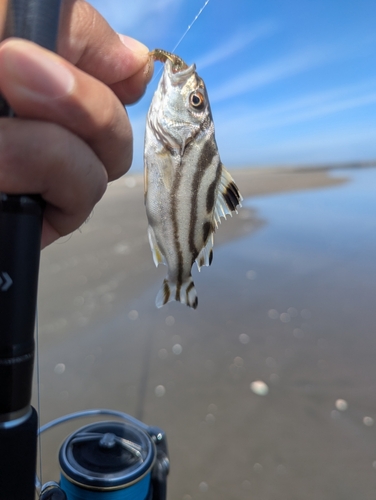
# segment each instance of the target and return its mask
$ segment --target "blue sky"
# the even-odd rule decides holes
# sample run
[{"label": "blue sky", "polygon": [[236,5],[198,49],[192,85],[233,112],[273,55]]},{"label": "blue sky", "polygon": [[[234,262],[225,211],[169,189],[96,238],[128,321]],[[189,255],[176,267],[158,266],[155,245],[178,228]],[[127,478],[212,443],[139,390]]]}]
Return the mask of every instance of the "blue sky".
[{"label": "blue sky", "polygon": [[[188,63],[196,63],[198,72],[207,85],[215,123],[217,140],[222,160],[228,167],[276,165],[306,164],[376,159],[376,0],[211,0],[175,51]],[[152,49],[161,48],[171,51],[204,4],[204,0],[91,0],[93,4],[116,30],[137,38]],[[140,102],[128,109],[135,136],[134,170],[141,170],[144,127],[147,110],[160,75],[152,81],[147,93]]]}]

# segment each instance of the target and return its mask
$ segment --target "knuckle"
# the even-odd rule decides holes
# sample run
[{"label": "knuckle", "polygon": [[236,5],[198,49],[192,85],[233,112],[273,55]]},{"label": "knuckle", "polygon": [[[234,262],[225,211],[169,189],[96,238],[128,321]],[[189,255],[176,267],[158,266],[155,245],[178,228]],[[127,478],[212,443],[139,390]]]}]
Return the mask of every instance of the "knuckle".
[{"label": "knuckle", "polygon": [[103,18],[90,3],[84,0],[65,0],[62,7],[58,46],[58,53],[75,64],[80,64],[81,59],[85,59],[86,55],[92,49],[91,45],[95,42],[99,44],[101,41],[100,33],[102,24],[107,24]]}]

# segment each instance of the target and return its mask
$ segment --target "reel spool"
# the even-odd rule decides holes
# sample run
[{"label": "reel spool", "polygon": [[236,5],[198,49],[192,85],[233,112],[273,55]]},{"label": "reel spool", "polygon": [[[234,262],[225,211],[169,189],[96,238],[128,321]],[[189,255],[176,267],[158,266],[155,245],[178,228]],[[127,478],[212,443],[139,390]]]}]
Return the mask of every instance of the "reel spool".
[{"label": "reel spool", "polygon": [[46,483],[41,489],[40,500],[58,500],[62,499],[73,500],[166,500],[166,481],[169,468],[166,439],[163,431],[157,428],[149,427],[127,415],[107,410],[89,410],[91,411],[66,416],[44,427],[49,428],[70,419],[101,413],[127,417],[122,421],[103,421],[87,425],[72,433],[64,442],[60,449],[59,458],[61,472],[60,483]]}]

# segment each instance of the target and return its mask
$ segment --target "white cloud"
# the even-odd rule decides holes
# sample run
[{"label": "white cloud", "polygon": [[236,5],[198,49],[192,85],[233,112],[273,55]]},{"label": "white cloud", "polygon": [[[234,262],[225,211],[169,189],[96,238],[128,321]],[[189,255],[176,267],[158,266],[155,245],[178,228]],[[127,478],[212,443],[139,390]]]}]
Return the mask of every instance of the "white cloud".
[{"label": "white cloud", "polygon": [[279,130],[256,134],[249,130],[251,119],[244,116],[236,123],[232,122],[230,126],[226,125],[223,129],[219,127],[217,138],[221,157],[225,164],[232,166],[249,163],[256,164],[272,164],[309,163],[331,161],[344,161],[376,158],[376,127],[366,122],[353,125],[349,123],[342,124],[337,122],[329,126],[304,130],[284,130],[284,134]]},{"label": "white cloud", "polygon": [[343,39],[329,45],[319,45],[305,48],[258,67],[239,74],[211,91],[211,102],[218,102],[232,98],[289,77],[293,76],[329,63],[362,57],[367,54],[375,44],[375,36],[359,39],[354,42],[353,40]]},{"label": "white cloud", "polygon": [[[228,108],[220,110],[215,117],[218,143],[223,161],[229,165],[244,164],[248,159],[253,163],[271,164],[284,163],[307,163],[329,161],[340,161],[356,159],[370,159],[376,157],[376,129],[370,118],[372,110],[376,110],[376,78],[352,85],[333,88],[326,91],[307,94],[258,109],[247,106],[233,110],[230,114]],[[362,120],[359,113],[355,115],[350,113],[361,108],[367,111]],[[300,123],[305,124],[304,128],[295,126]],[[340,113],[349,113],[342,118]],[[356,122],[352,117],[357,116]]]},{"label": "white cloud", "polygon": [[315,131],[304,136],[283,138],[271,134],[268,141],[263,140],[262,144],[253,141],[249,135],[231,133],[226,135],[224,140],[220,137],[218,141],[221,157],[225,165],[229,166],[257,164],[262,165],[295,164],[309,164],[327,162],[336,162],[358,160],[368,160],[376,158],[376,127],[371,128],[366,126],[355,128],[335,128],[330,131]]},{"label": "white cloud", "polygon": [[245,48],[246,46],[260,38],[271,35],[275,30],[275,23],[268,22],[255,27],[248,32],[243,31],[235,33],[235,35],[224,43],[218,46],[213,50],[204,55],[201,59],[196,60],[196,65],[200,71],[204,68],[211,66],[221,61],[226,59]]},{"label": "white cloud", "polygon": [[214,89],[211,93],[210,98],[211,102],[222,101],[244,93],[277,81],[305,71],[329,61],[333,57],[329,51],[316,48],[312,48],[291,54],[280,59],[251,70],[241,74]]},{"label": "white cloud", "polygon": [[112,0],[104,2],[103,0],[90,0],[90,2],[103,16],[115,30],[124,33],[137,31],[137,38],[144,39],[151,35],[151,31],[157,33],[162,31],[166,25],[172,22],[180,6],[184,0],[138,0],[127,2],[123,0]]},{"label": "white cloud", "polygon": [[300,111],[304,109],[314,108],[315,109],[328,102],[332,102],[352,96],[357,96],[362,97],[368,93],[374,93],[376,90],[376,79],[370,79],[356,84],[337,87],[324,91],[311,93],[288,100],[251,110],[254,117],[264,119],[271,116],[280,115],[285,115],[294,111]]},{"label": "white cloud", "polygon": [[313,105],[306,109],[295,113],[290,113],[289,115],[277,117],[269,121],[264,121],[264,123],[256,121],[254,128],[260,129],[281,126],[295,123],[302,122],[348,110],[376,103],[376,92],[368,94],[325,103],[318,106]]},{"label": "white cloud", "polygon": [[265,129],[276,128],[296,123],[305,122],[322,117],[335,114],[344,111],[366,106],[371,105],[376,103],[376,80],[370,80],[356,85],[336,88],[326,91],[313,93],[264,107],[256,109],[249,106],[243,106],[233,114],[230,119],[228,110],[224,109],[217,114],[216,122],[222,122],[226,124],[226,129],[237,128],[246,128],[248,132]]},{"label": "white cloud", "polygon": [[319,131],[305,136],[298,139],[294,138],[287,140],[276,141],[267,147],[255,148],[254,153],[254,157],[263,157],[268,160],[281,163],[294,162],[304,162],[308,163],[328,161],[343,161],[368,159],[375,158],[376,154],[376,127],[370,128],[366,126],[358,128],[349,127],[333,129],[329,135],[326,131]]}]

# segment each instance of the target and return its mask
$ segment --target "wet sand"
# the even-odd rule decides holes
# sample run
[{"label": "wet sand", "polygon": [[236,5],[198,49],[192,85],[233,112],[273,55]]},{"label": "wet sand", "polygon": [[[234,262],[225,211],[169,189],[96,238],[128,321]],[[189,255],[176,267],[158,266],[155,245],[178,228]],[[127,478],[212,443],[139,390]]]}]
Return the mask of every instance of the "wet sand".
[{"label": "wet sand", "polygon": [[[139,176],[129,176],[113,184],[82,230],[45,250],[42,255],[39,302],[39,332],[42,424],[61,415],[88,408],[105,407],[124,411],[166,431],[170,447],[171,467],[168,498],[176,500],[208,499],[213,500],[373,500],[376,496],[376,410],[374,399],[376,385],[375,297],[374,239],[367,241],[368,230],[359,233],[363,218],[348,208],[348,220],[331,211],[331,198],[349,188],[346,171],[333,176],[323,169],[247,170],[232,172],[247,202],[237,217],[223,222],[216,235],[213,266],[193,274],[200,299],[197,312],[172,302],[158,311],[153,304],[166,270],[154,268],[146,236],[142,181]],[[43,440],[43,480],[58,479],[54,462],[60,442],[76,424],[46,434]],[[323,210],[323,223],[304,228],[311,211]],[[254,393],[249,385],[261,379],[270,389],[265,396]],[[357,238],[341,243],[346,226],[357,227]]]}]

